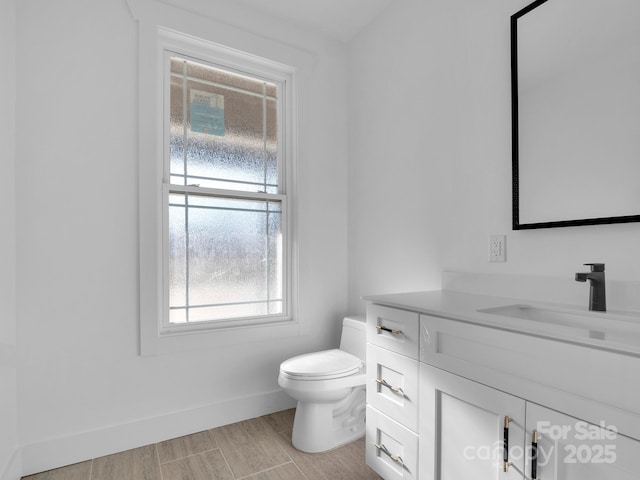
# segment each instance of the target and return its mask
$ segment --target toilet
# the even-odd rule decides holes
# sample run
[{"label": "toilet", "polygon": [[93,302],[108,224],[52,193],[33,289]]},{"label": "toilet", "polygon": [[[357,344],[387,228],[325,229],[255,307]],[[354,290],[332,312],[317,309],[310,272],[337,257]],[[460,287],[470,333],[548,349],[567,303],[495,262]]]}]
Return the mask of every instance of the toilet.
[{"label": "toilet", "polygon": [[364,436],[365,428],[365,384],[366,380],[365,363],[366,341],[365,316],[351,316],[343,318],[340,348],[305,354],[288,359],[281,364],[278,382],[285,392],[297,401],[292,438],[292,444],[299,450],[311,453],[326,451],[344,445]]}]

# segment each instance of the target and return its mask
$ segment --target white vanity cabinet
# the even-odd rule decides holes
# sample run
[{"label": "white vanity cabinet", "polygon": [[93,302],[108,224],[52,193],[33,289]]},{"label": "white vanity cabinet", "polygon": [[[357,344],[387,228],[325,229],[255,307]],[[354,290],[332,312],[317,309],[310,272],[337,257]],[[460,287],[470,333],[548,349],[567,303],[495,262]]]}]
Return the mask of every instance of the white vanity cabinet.
[{"label": "white vanity cabinet", "polygon": [[367,365],[366,460],[368,465],[386,480],[412,479],[418,480],[418,366],[419,344],[419,314],[413,312],[371,304],[367,310]]},{"label": "white vanity cabinet", "polygon": [[454,480],[469,478],[481,480],[628,480],[640,478],[640,356],[624,354],[614,350],[564,342],[490,325],[426,313],[410,304],[401,309],[395,300],[386,305],[370,303],[367,309],[368,361],[366,462],[385,479]]}]

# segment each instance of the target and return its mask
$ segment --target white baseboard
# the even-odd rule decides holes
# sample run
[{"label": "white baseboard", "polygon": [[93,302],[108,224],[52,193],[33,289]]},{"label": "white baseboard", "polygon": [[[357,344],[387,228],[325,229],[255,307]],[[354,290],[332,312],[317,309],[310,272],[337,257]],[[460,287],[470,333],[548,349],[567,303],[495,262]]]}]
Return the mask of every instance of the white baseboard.
[{"label": "white baseboard", "polygon": [[[22,466],[22,475],[28,475],[158,442],[291,408],[295,407],[295,401],[281,390],[277,390],[258,395],[234,399],[224,402],[132,422],[25,445],[21,448]],[[1,480],[17,480],[10,476]]]},{"label": "white baseboard", "polygon": [[8,463],[5,465],[4,469],[1,474],[0,480],[20,480],[22,473],[21,448],[16,448],[9,459]]}]

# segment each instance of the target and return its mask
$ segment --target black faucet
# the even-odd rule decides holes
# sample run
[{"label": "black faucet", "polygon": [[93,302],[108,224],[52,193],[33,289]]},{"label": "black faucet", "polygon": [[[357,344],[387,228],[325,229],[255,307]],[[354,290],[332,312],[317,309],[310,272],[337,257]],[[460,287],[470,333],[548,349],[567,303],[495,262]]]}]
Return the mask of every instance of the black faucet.
[{"label": "black faucet", "polygon": [[591,273],[575,273],[575,280],[582,282],[590,281],[589,310],[596,311],[606,311],[605,275],[605,265],[601,263],[586,263],[585,266],[591,266]]}]

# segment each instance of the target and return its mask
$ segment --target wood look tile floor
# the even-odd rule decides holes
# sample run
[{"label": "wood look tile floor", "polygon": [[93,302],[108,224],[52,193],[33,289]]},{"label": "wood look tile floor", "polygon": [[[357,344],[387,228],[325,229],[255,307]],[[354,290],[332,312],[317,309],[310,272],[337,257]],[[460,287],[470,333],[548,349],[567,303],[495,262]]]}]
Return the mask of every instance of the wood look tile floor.
[{"label": "wood look tile floor", "polygon": [[364,438],[329,452],[314,454],[306,454],[295,449],[290,442],[295,410],[291,409],[229,425],[91,460],[73,465],[25,477],[22,480],[280,480],[377,480],[382,479],[366,465],[364,459]]}]

